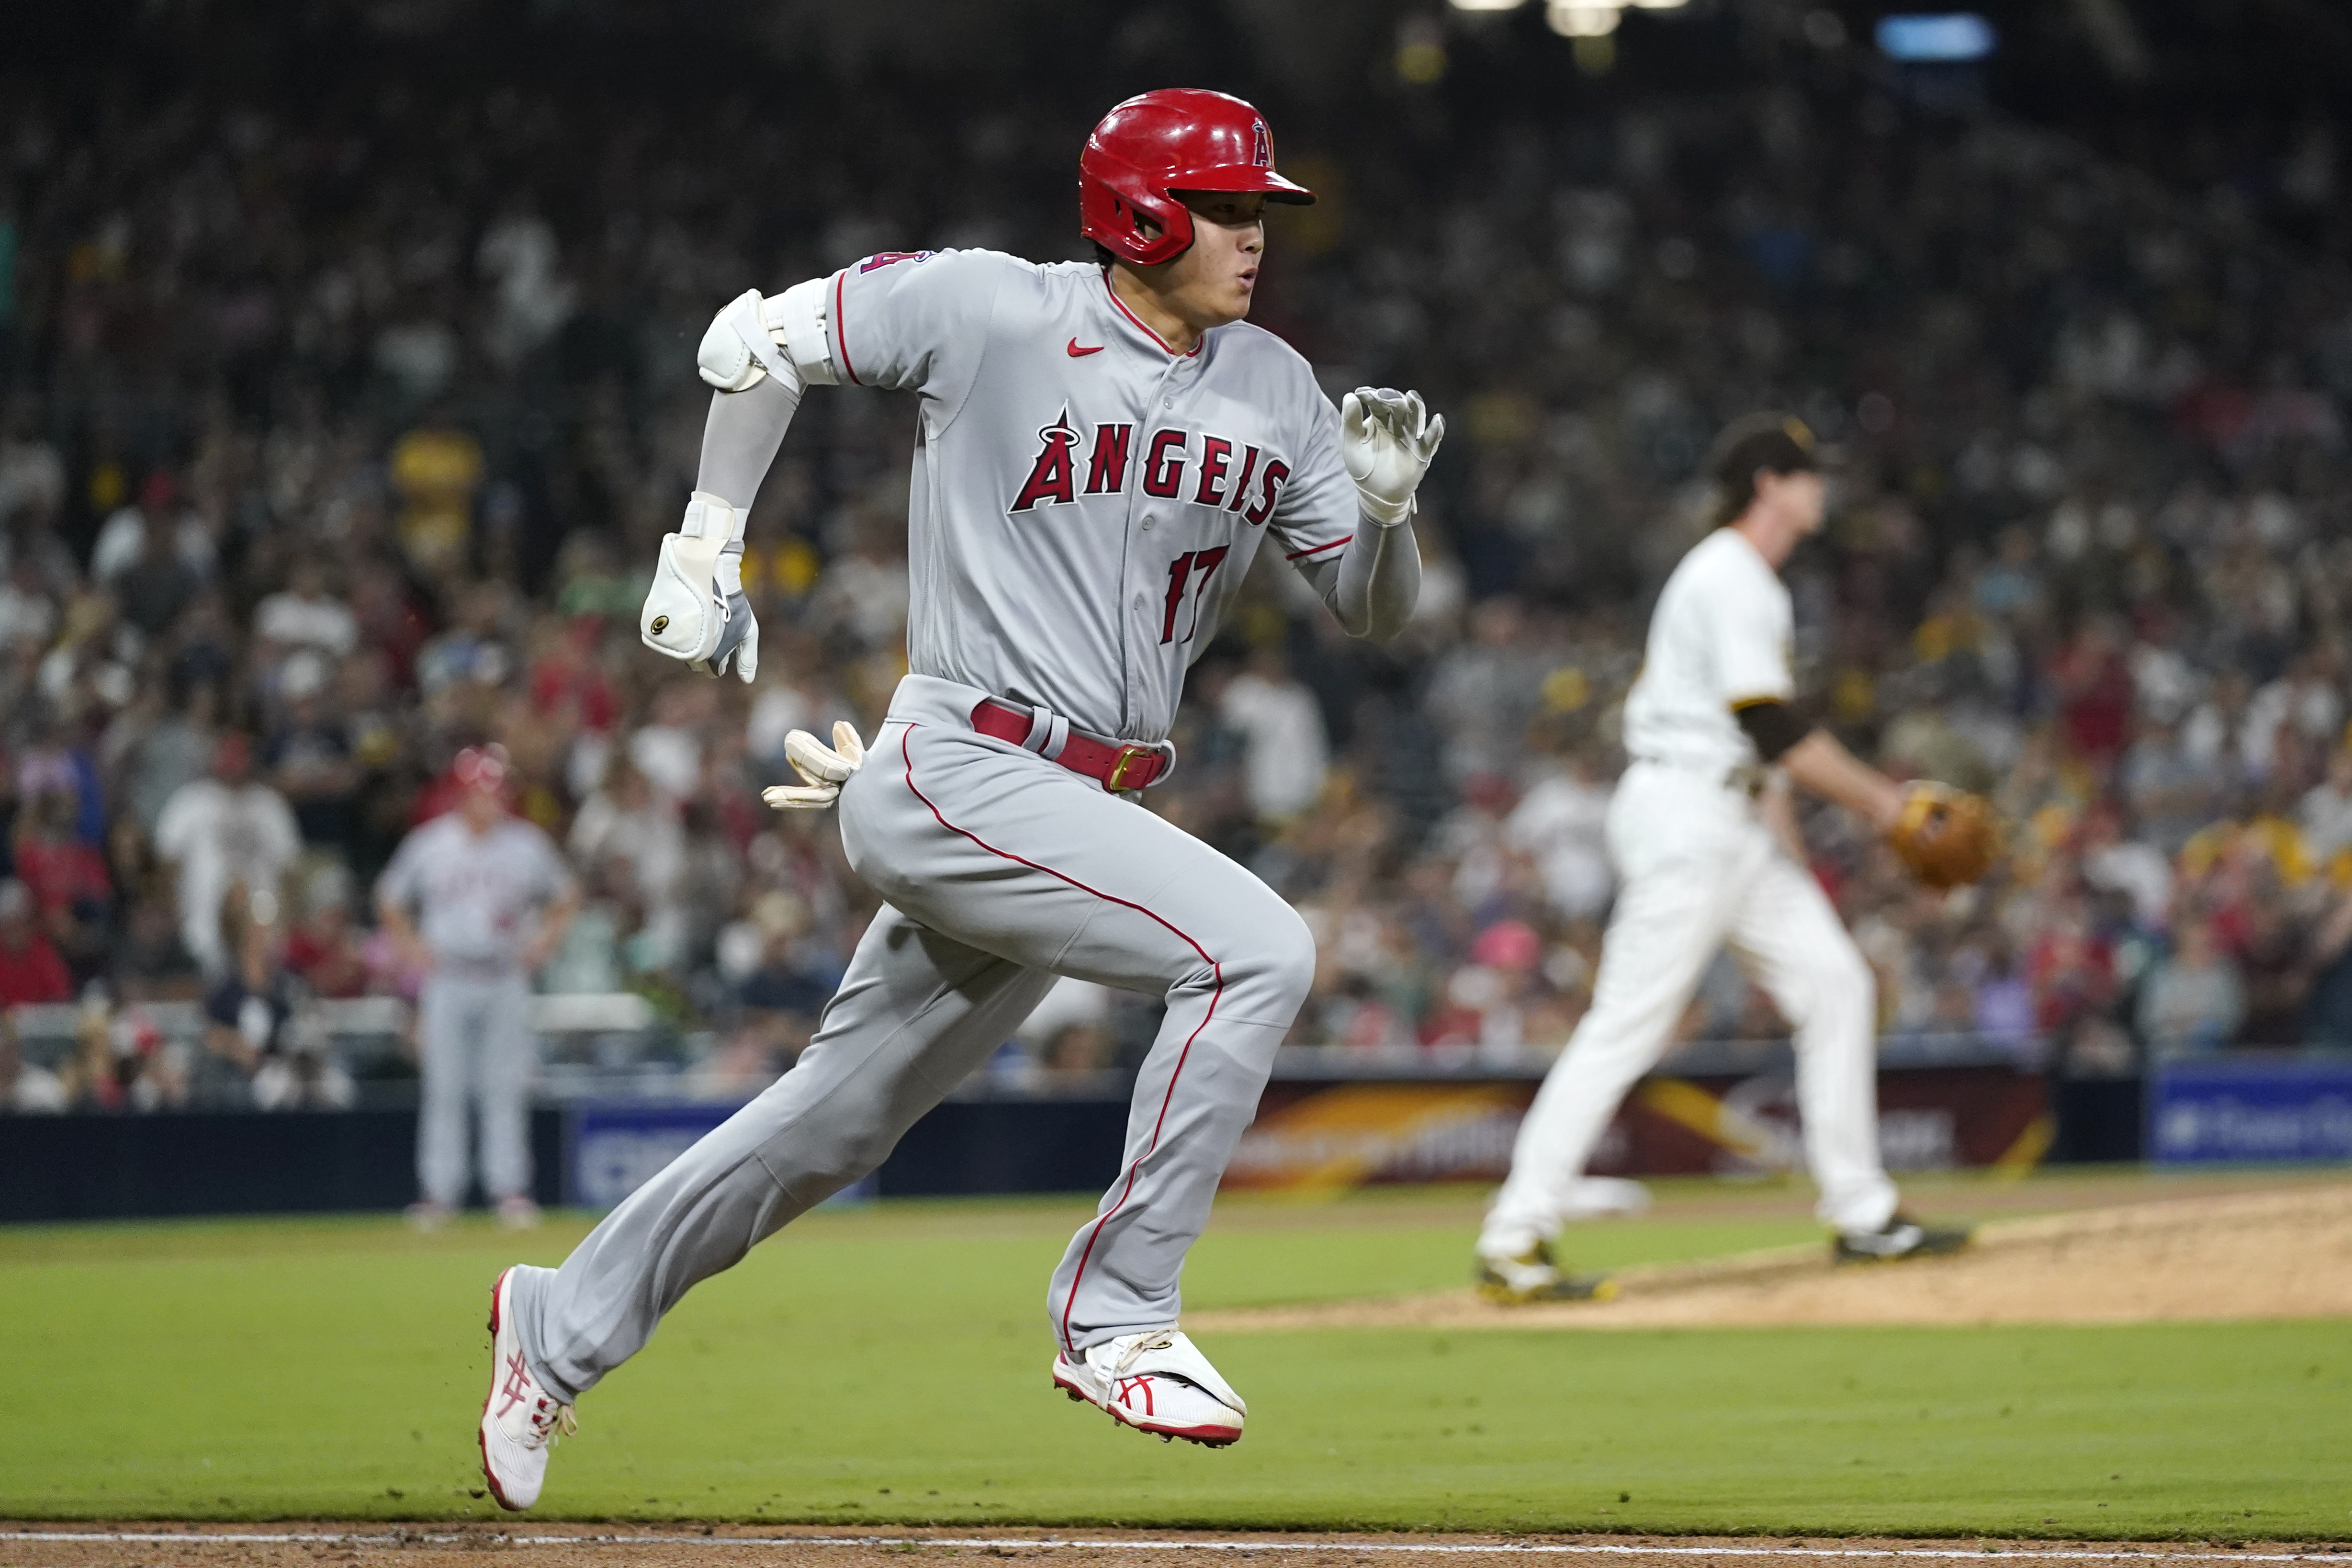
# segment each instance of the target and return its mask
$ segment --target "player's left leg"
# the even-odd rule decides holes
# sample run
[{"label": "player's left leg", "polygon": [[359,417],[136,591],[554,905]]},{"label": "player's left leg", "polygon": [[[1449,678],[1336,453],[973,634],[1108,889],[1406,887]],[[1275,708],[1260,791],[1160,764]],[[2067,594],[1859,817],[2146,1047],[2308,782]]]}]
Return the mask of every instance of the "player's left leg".
[{"label": "player's left leg", "polygon": [[425,1229],[439,1226],[464,1202],[469,1179],[468,1132],[471,1069],[463,1026],[460,986],[445,976],[427,976],[418,997],[416,1024],[420,1068],[417,1171],[421,1199],[410,1211],[411,1222]]},{"label": "player's left leg", "polygon": [[530,1195],[532,1173],[529,1125],[529,1099],[536,1058],[536,1038],[531,1026],[531,994],[527,981],[519,975],[482,983],[476,1043],[483,1184],[503,1224],[517,1227],[537,1223],[539,1214]]},{"label": "player's left leg", "polygon": [[761,1240],[879,1165],[904,1131],[1011,1036],[1055,978],[949,939],[885,905],[861,937],[839,991],[825,1007],[814,1037],[790,1071],[624,1199],[555,1270],[525,1267],[513,1271],[518,1340],[534,1381],[569,1404],[643,1347],[663,1317],[700,1280],[731,1267]]},{"label": "player's left leg", "polygon": [[556,1269],[516,1266],[499,1276],[492,1300],[493,1376],[479,1430],[485,1473],[502,1507],[528,1509],[540,1498],[552,1439],[572,1428],[572,1402],[643,1347],[659,1322],[696,1282],[732,1266],[761,1239],[878,1165],[909,1126],[1003,1044],[1055,978],[952,940],[886,905],[869,924],[810,1046],[788,1072],[619,1204]]},{"label": "player's left leg", "polygon": [[1743,889],[1769,850],[1769,839],[1716,789],[1700,790],[1671,775],[1622,785],[1611,816],[1612,844],[1625,879],[1606,928],[1591,1005],[1542,1084],[1516,1137],[1510,1170],[1483,1224],[1477,1251],[1498,1300],[1518,1300],[1548,1287],[1549,1262],[1532,1265],[1523,1286],[1511,1284],[1513,1262],[1540,1257],[1571,1215],[1585,1166],[1631,1087],[1659,1060],[1719,943]]},{"label": "player's left leg", "polygon": [[1750,885],[1734,920],[1728,943],[1748,972],[1769,994],[1794,1031],[1800,1109],[1807,1160],[1821,1192],[1816,1214],[1839,1233],[1839,1258],[1896,1257],[1956,1249],[1967,1242],[1968,1231],[1927,1228],[1899,1215],[1897,1191],[1884,1169],[1878,1140],[1875,1090],[1875,988],[1873,974],[1811,872],[1777,855]]}]

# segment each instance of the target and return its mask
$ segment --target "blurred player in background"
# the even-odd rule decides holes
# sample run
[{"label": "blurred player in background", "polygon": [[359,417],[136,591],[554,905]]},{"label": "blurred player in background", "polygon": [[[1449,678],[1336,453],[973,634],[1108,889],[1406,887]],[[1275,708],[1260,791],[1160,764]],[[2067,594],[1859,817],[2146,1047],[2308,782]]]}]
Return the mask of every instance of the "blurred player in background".
[{"label": "blurred player in background", "polygon": [[1653,616],[1643,668],[1625,702],[1623,733],[1630,763],[1612,799],[1606,831],[1622,887],[1610,918],[1591,1003],[1518,1131],[1510,1174],[1491,1206],[1476,1248],[1482,1292],[1508,1304],[1606,1296],[1606,1279],[1562,1272],[1549,1245],[1571,1216],[1585,1164],[1629,1088],[1661,1058],[1709,960],[1726,943],[1793,1028],[1804,1149],[1840,1260],[1890,1259],[1958,1249],[1969,1232],[1925,1227],[1901,1215],[1876,1140],[1874,976],[1810,869],[1786,786],[1789,782],[1844,806],[1885,835],[1903,832],[1910,794],[1796,714],[1792,668],[1792,609],[1778,569],[1824,521],[1825,489],[1810,430],[1792,417],[1762,414],[1734,425],[1717,442],[1710,471],[1718,488],[1717,529],[1685,555],[1664,585]]},{"label": "blurred player in background", "polygon": [[502,1224],[518,1228],[536,1224],[529,1138],[529,1094],[537,1050],[531,1022],[531,977],[559,945],[578,902],[573,879],[558,848],[541,829],[508,813],[508,766],[495,747],[461,751],[451,770],[457,796],[451,809],[413,831],[402,843],[380,880],[376,897],[383,927],[412,970],[425,973],[417,1014],[422,1079],[417,1163],[422,1197],[409,1214],[421,1228],[437,1227],[463,1203],[470,1182],[468,1110],[479,1117],[480,1175]]}]

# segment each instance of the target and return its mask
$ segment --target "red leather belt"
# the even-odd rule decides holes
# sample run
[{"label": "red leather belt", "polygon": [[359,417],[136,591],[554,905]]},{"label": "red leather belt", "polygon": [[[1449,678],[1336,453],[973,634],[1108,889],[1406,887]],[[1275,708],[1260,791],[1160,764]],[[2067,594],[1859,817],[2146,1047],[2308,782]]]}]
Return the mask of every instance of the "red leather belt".
[{"label": "red leather belt", "polygon": [[[1173,758],[1166,748],[1102,740],[1071,729],[1059,752],[1048,759],[1071,771],[1097,780],[1113,793],[1144,789],[1166,773]],[[1035,721],[1031,710],[991,698],[983,700],[973,708],[970,721],[976,732],[1027,748]]]}]

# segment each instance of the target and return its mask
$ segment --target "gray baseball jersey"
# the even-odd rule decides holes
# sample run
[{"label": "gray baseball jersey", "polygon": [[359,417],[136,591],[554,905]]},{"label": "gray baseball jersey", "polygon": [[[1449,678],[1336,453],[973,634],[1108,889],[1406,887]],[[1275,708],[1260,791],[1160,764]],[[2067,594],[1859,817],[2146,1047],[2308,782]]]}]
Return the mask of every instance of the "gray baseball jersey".
[{"label": "gray baseball jersey", "polygon": [[1265,535],[1293,562],[1334,556],[1355,532],[1360,503],[1340,454],[1338,415],[1304,359],[1274,335],[1244,321],[1210,330],[1192,353],[1176,354],[1118,300],[1093,263],[1039,264],[986,250],[880,254],[842,269],[828,283],[830,349],[836,370],[856,384],[912,391],[920,398],[910,507],[908,661],[911,670],[1052,709],[1086,731],[1148,742],[1168,734],[1188,663],[1205,647]]},{"label": "gray baseball jersey", "polygon": [[399,907],[416,910],[422,942],[436,956],[483,967],[516,965],[533,930],[535,911],[572,886],[571,872],[547,834],[530,823],[509,817],[478,837],[454,812],[426,823],[405,837],[379,882],[379,896]]}]

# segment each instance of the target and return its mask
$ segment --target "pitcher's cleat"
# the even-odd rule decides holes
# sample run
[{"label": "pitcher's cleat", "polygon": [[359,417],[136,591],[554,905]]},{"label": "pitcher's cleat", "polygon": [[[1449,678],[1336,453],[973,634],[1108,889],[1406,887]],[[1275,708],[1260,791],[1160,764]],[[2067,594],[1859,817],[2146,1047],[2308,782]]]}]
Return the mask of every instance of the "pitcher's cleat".
[{"label": "pitcher's cleat", "polygon": [[1929,1227],[1899,1212],[1876,1231],[1839,1233],[1832,1247],[1832,1261],[1839,1264],[1884,1262],[1951,1254],[1963,1250],[1972,1240],[1972,1229],[1966,1226]]},{"label": "pitcher's cleat", "polygon": [[1057,1353],[1054,1363],[1053,1381],[1075,1401],[1087,1402],[1108,1412],[1116,1422],[1171,1440],[1179,1438],[1210,1447],[1228,1447],[1242,1436],[1246,1409],[1244,1403],[1181,1330],[1169,1329],[1120,1336],[1076,1354]]},{"label": "pitcher's cleat", "polygon": [[1479,1256],[1475,1278],[1480,1294],[1491,1302],[1509,1306],[1570,1301],[1608,1301],[1618,1293],[1615,1280],[1606,1276],[1566,1274],[1557,1266],[1548,1243],[1539,1242],[1516,1258],[1499,1258]]},{"label": "pitcher's cleat", "polygon": [[478,1428],[483,1468],[491,1496],[507,1510],[532,1508],[541,1496],[551,1448],[558,1437],[576,1432],[573,1406],[561,1402],[536,1384],[528,1368],[511,1320],[509,1289],[511,1268],[494,1283],[488,1328],[492,1338],[493,1373]]}]

